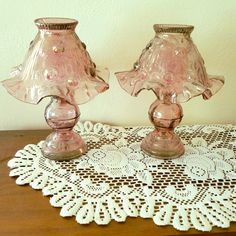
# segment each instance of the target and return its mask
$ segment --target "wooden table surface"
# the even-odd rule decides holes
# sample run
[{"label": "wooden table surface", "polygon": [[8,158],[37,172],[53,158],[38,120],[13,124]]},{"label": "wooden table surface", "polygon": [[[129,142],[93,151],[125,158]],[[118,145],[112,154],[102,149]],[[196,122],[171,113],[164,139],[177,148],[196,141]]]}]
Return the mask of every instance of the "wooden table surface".
[{"label": "wooden table surface", "polygon": [[26,145],[30,143],[36,143],[45,138],[49,131],[0,131],[0,236],[10,236],[14,235],[21,236],[33,236],[37,235],[42,236],[46,236],[50,235],[57,236],[94,236],[92,235],[101,236],[113,236],[117,235],[122,236],[136,235],[134,236],[173,235],[236,235],[236,223],[231,223],[231,227],[227,229],[223,229],[215,227],[213,229],[210,233],[205,233],[192,229],[186,232],[177,231],[172,226],[159,227],[154,224],[152,219],[132,218],[128,217],[125,223],[119,223],[112,220],[109,225],[103,226],[98,226],[94,222],[88,225],[80,225],[76,222],[74,217],[63,218],[59,215],[60,209],[52,207],[49,202],[49,197],[44,197],[41,191],[32,189],[30,186],[18,186],[15,182],[15,178],[9,177],[9,169],[7,166],[7,162],[13,157],[17,150],[21,149]]}]

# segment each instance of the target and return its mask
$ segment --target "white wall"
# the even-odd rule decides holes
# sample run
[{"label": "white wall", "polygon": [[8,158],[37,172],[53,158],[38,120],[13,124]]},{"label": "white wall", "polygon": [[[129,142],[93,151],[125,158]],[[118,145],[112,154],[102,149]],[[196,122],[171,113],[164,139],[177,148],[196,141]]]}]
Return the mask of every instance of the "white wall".
[{"label": "white wall", "polygon": [[[103,65],[109,67],[111,72],[109,91],[96,97],[93,101],[81,106],[81,118],[119,125],[128,125],[149,124],[147,113],[149,107],[155,97],[151,92],[143,91],[138,98],[131,97],[120,88],[113,73],[116,71],[130,69],[133,64],[146,44],[155,35],[151,25],[155,23],[174,23],[191,24],[195,26],[192,37],[203,57],[209,74],[220,74],[225,76],[226,83],[222,90],[208,101],[204,101],[200,96],[183,105],[185,115],[183,123],[225,123],[236,122],[236,1],[232,0],[127,0],[102,0],[98,1],[86,0],[0,0],[0,80],[6,79],[12,67],[22,62],[30,41],[35,37],[36,29],[33,20],[39,17],[54,16],[69,17],[79,19],[77,30],[78,35],[87,45],[88,50],[96,64]],[[43,115],[45,106],[49,100],[42,101],[38,106],[23,103],[10,96],[1,85],[0,87],[0,129],[4,130],[13,129],[26,129],[47,128]]]}]

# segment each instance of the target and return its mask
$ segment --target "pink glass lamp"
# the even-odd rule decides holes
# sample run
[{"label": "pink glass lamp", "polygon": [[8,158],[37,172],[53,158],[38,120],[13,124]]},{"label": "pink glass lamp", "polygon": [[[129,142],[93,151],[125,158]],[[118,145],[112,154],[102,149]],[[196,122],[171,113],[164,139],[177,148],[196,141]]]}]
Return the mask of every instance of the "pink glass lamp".
[{"label": "pink glass lamp", "polygon": [[137,96],[141,90],[146,89],[153,91],[157,97],[156,101],[150,106],[149,113],[149,117],[151,121],[155,126],[155,130],[147,135],[141,143],[141,147],[144,152],[157,158],[166,159],[171,159],[176,158],[184,153],[184,147],[178,135],[174,133],[174,128],[180,123],[183,116],[183,112],[180,103],[185,102],[198,95],[202,95],[204,99],[208,99],[218,91],[224,85],[224,78],[220,76],[209,76],[206,72],[203,60],[192,40],[190,35],[194,28],[193,26],[185,25],[164,25],[157,24],[153,26],[156,33],[155,37],[151,40],[143,51],[138,61],[134,64],[134,68],[130,71],[116,73],[120,85],[125,91],[133,96]]},{"label": "pink glass lamp", "polygon": [[[48,124],[54,131],[47,137],[42,147],[42,152],[45,157],[56,160],[66,160],[74,158],[84,154],[87,150],[86,145],[82,138],[72,130],[79,118],[80,114],[77,104],[81,104],[87,102],[98,94],[105,91],[109,88],[108,84],[104,81],[102,76],[96,66],[92,61],[86,49],[85,44],[81,42],[75,32],[75,28],[77,24],[77,20],[64,18],[41,18],[34,21],[39,30],[35,38],[31,43],[23,64],[15,68],[11,74],[11,78],[2,82],[4,86],[11,95],[24,102],[37,104],[45,97],[51,97],[51,101],[45,110],[45,118]],[[104,76],[108,79],[108,71],[104,70]]]}]

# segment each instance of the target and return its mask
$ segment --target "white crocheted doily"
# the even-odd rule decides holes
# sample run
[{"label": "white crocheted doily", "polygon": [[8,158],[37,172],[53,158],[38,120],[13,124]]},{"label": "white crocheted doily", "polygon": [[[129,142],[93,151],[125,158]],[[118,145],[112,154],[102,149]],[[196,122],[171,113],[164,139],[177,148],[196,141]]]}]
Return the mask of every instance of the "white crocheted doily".
[{"label": "white crocheted doily", "polygon": [[42,189],[43,195],[50,196],[50,202],[53,207],[61,207],[60,215],[64,217],[75,216],[78,223],[87,224],[94,221],[98,224],[107,224],[113,219],[118,222],[124,222],[127,216],[134,217],[153,218],[154,223],[158,225],[171,225],[179,230],[187,230],[192,227],[202,231],[210,231],[213,226],[228,228],[231,221],[236,221],[236,159],[235,155],[236,149],[236,126],[230,125],[217,125],[203,126],[199,125],[189,126],[181,126],[176,129],[185,144],[185,153],[181,158],[173,160],[160,160],[149,157],[140,150],[140,142],[144,136],[154,128],[150,127],[115,127],[98,123],[85,122],[78,124],[75,130],[79,132],[86,141],[89,149],[88,153],[80,158],[69,161],[56,162],[44,158],[40,150],[42,142],[36,145],[32,144],[27,145],[23,150],[19,150],[8,164],[11,169],[10,176],[17,176],[16,183],[20,185],[28,184],[35,189]]}]

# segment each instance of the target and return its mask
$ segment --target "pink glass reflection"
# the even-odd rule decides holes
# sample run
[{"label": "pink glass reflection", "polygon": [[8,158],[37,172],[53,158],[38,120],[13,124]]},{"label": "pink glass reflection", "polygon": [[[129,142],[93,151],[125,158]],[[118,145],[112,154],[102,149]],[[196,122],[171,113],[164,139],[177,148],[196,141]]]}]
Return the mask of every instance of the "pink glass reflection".
[{"label": "pink glass reflection", "polygon": [[38,32],[35,38],[30,44],[28,52],[22,64],[14,68],[11,74],[11,78],[2,82],[4,86],[10,94],[20,100],[28,103],[37,104],[44,98],[48,96],[52,96],[52,100],[45,111],[45,117],[48,123],[55,131],[49,136],[44,143],[43,148],[43,153],[46,157],[57,160],[70,159],[82,154],[86,152],[86,146],[81,137],[74,133],[72,130],[79,117],[79,110],[76,104],[80,104],[85,103],[100,93],[103,92],[109,88],[108,84],[105,82],[108,78],[108,69],[101,70],[97,69],[86,50],[86,46],[78,37],[75,32],[75,28],[78,23],[77,20],[64,18],[41,18],[34,21],[38,28]]},{"label": "pink glass reflection", "polygon": [[182,109],[179,103],[187,101],[195,96],[202,95],[204,99],[208,99],[218,91],[224,85],[224,78],[221,76],[209,76],[206,71],[203,60],[192,40],[190,35],[194,27],[186,25],[161,25],[157,24],[153,26],[156,33],[155,37],[151,40],[143,51],[138,61],[134,64],[134,68],[130,71],[120,72],[116,73],[119,83],[124,90],[133,96],[137,96],[141,90],[146,89],[151,90],[156,94],[157,99],[151,106],[149,112],[150,119],[155,126],[155,130],[144,139],[141,145],[143,151],[158,158],[165,158],[169,159],[178,157],[184,153],[184,147],[179,137],[174,133],[174,129],[180,122],[183,116]]}]

